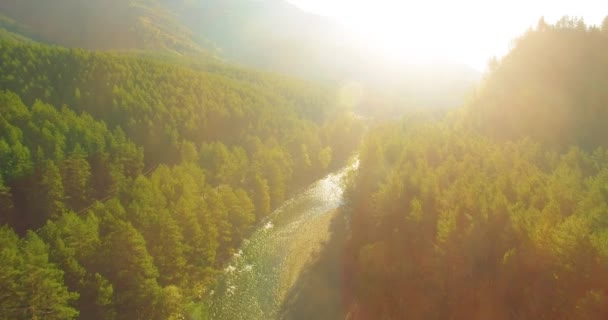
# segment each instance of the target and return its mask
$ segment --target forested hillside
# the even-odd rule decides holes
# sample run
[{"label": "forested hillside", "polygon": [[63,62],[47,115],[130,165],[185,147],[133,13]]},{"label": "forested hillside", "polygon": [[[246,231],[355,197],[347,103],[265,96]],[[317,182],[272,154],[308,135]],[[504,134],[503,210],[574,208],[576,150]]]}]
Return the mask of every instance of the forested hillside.
[{"label": "forested hillside", "polygon": [[565,147],[576,145],[584,149],[591,150],[599,146],[608,147],[608,128],[605,124],[608,114],[608,108],[606,104],[608,100],[608,55],[608,19],[602,28],[586,26],[582,20],[563,18],[554,25],[547,25],[541,18],[537,27],[515,41],[516,47],[499,63],[495,63],[490,67],[493,69],[475,98],[468,107],[466,126],[474,126],[493,138],[510,140],[528,136],[540,142],[557,147]]},{"label": "forested hillside", "polygon": [[483,85],[467,106],[442,120],[424,120],[414,117],[373,129],[361,148],[359,172],[351,177],[344,210],[350,215],[351,231],[346,259],[347,318],[352,319],[606,319],[608,314],[608,159],[606,122],[608,109],[607,83],[608,23],[601,28],[586,26],[581,20],[564,18],[553,26],[543,22],[516,41],[515,47],[504,59],[495,62]]},{"label": "forested hillside", "polygon": [[204,318],[204,310],[194,309],[195,303],[205,299],[217,271],[252,228],[291,194],[345,161],[357,145],[363,126],[341,108],[332,89],[285,77],[217,65],[205,71],[138,55],[99,53],[29,43],[7,38],[0,40],[0,203],[0,288],[0,319],[183,319],[195,314]]},{"label": "forested hillside", "polygon": [[205,44],[204,38],[196,41],[197,37],[188,28],[181,24],[175,15],[155,0],[126,0],[81,1],[67,0],[50,1],[32,0],[8,0],[0,2],[0,27],[26,36],[42,42],[58,44],[63,46],[93,49],[121,49],[154,50],[193,54],[203,54],[209,52],[201,46]]},{"label": "forested hillside", "polygon": [[193,55],[204,54],[214,54],[239,63],[319,78],[324,69],[331,68],[330,74],[336,72],[335,64],[340,64],[337,70],[343,70],[344,56],[335,55],[336,50],[344,51],[348,48],[340,48],[335,42],[345,35],[338,25],[328,19],[304,12],[283,0],[108,0],[90,1],[58,0],[51,2],[44,0],[8,0],[0,3],[0,28],[44,42],[65,46],[92,49],[151,50]]},{"label": "forested hillside", "polygon": [[452,62],[430,61],[422,66],[404,59],[401,63],[392,63],[362,45],[351,32],[330,19],[303,11],[286,0],[100,0],[93,1],[58,0],[0,0],[0,33],[73,48],[136,51],[150,56],[159,55],[176,60],[188,59],[196,64],[202,59],[205,63],[211,60],[222,60],[247,66],[301,77],[314,81],[339,84],[359,83],[366,92],[376,93],[383,99],[397,100],[401,107],[454,107],[461,104],[466,94],[478,80],[479,72],[468,66]]}]

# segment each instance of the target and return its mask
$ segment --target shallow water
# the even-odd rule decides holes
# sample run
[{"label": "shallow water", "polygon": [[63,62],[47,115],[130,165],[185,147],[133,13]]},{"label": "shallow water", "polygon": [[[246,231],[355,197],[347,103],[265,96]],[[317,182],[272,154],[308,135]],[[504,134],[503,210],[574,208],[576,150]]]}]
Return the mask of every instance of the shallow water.
[{"label": "shallow water", "polygon": [[[279,310],[290,286],[299,271],[323,237],[314,233],[327,229],[330,219],[323,219],[341,205],[343,192],[342,180],[348,172],[355,169],[359,163],[355,163],[314,183],[306,190],[286,202],[270,216],[250,238],[244,241],[242,248],[234,255],[219,281],[217,288],[212,292],[208,306],[211,319],[225,320],[256,319],[268,320],[277,318]],[[293,243],[297,237],[303,249],[294,250]],[[299,254],[303,257],[293,257]]]}]

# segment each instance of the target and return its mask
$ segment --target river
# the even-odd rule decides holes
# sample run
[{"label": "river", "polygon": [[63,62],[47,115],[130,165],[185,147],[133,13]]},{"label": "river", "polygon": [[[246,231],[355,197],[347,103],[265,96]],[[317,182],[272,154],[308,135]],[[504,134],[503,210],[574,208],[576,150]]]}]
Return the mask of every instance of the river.
[{"label": "river", "polygon": [[342,182],[347,173],[357,168],[359,161],[321,179],[274,211],[253,235],[245,241],[242,247],[232,258],[219,280],[218,286],[211,294],[208,307],[210,319],[219,320],[265,320],[278,319],[286,298],[300,277],[303,271],[329,238],[330,223],[337,209],[342,204],[343,187]]}]

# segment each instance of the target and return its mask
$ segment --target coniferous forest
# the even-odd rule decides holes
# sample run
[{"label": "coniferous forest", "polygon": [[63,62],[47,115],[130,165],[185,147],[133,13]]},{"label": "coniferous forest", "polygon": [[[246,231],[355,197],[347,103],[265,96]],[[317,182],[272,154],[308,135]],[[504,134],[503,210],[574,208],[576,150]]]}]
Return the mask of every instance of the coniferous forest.
[{"label": "coniferous forest", "polygon": [[[485,74],[460,107],[448,108],[476,76],[447,70],[443,79],[418,79],[418,72],[377,70],[358,53],[339,61],[348,48],[335,41],[337,32],[321,18],[308,16],[284,3],[236,1],[163,1],[151,0],[92,2],[61,1],[61,5],[32,0],[0,3],[0,319],[154,319],[189,320],[213,318],[210,302],[221,278],[230,263],[257,230],[272,228],[271,215],[316,181],[334,172],[346,172],[330,217],[300,228],[312,234],[313,227],[331,224],[312,260],[288,280],[300,284],[324,261],[331,288],[308,294],[332,302],[339,319],[497,319],[608,319],[608,17],[601,26],[587,25],[582,19],[565,17],[550,25],[544,19],[515,40],[506,56],[492,59]],[[289,73],[281,74],[232,65],[214,55],[222,50],[252,65]],[[293,244],[285,244],[286,251],[316,250],[316,243],[294,231]],[[294,44],[324,33],[328,33],[322,52],[312,43]],[[259,16],[268,18],[241,29],[244,20]],[[272,35],[275,21],[283,21],[288,28]],[[348,74],[366,83],[339,83]],[[456,73],[464,80],[445,90]],[[49,11],[44,17],[31,14],[37,7]],[[317,319],[307,313],[285,319]],[[300,263],[297,258],[270,270]],[[312,305],[307,312],[319,314],[320,305]],[[301,25],[316,26],[310,36]],[[234,285],[222,290],[234,294]],[[230,310],[247,320],[249,315]]]},{"label": "coniferous forest", "polygon": [[608,108],[608,22],[601,28],[586,25],[579,19],[564,18],[551,26],[540,20],[537,28],[517,39],[512,51],[500,61],[494,61],[481,86],[465,106],[440,119],[424,115],[411,115],[398,122],[374,128],[365,139],[360,154],[360,168],[350,181],[345,209],[350,216],[352,231],[347,246],[345,269],[349,319],[606,319],[608,314],[608,133],[606,124]]},{"label": "coniferous forest", "polygon": [[203,299],[217,272],[258,222],[296,191],[345,162],[356,146],[362,133],[362,123],[342,111],[332,89],[276,75],[228,67],[204,71],[131,54],[97,53],[3,39],[0,43],[0,220],[1,261],[0,278],[0,319],[174,319],[191,303]]}]

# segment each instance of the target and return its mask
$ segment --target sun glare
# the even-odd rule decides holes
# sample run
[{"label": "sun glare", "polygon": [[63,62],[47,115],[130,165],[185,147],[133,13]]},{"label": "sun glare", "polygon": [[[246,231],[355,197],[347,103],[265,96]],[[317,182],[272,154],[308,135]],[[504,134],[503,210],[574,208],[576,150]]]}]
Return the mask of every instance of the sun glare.
[{"label": "sun glare", "polygon": [[465,15],[455,15],[456,9],[446,7],[440,9],[427,2],[397,2],[375,7],[359,7],[354,10],[346,10],[339,17],[340,22],[353,32],[360,45],[375,54],[394,62],[404,61],[411,62],[443,60],[463,61],[480,68],[479,60],[485,60],[480,63],[485,65],[486,55],[491,54],[483,47],[492,41],[490,35],[482,30],[475,30],[479,27],[477,23],[482,19],[478,17],[474,19]]},{"label": "sun glare", "polygon": [[425,1],[403,1],[381,0],[372,1],[358,0],[290,0],[295,4],[306,10],[333,18],[351,31],[360,46],[385,59],[393,61],[422,61],[447,60],[465,63],[478,69],[484,69],[490,57],[503,55],[508,51],[511,41],[529,28],[534,26],[540,17],[544,15],[548,22],[553,22],[565,15],[582,16],[589,24],[598,24],[608,9],[608,5],[592,0],[581,0],[576,2],[559,0],[523,1],[524,0],[500,1],[466,0],[460,1],[433,0]]}]

